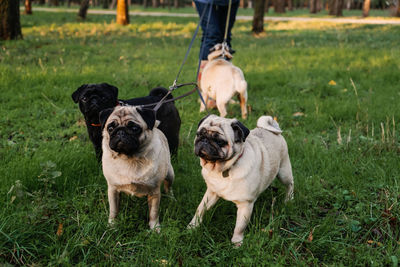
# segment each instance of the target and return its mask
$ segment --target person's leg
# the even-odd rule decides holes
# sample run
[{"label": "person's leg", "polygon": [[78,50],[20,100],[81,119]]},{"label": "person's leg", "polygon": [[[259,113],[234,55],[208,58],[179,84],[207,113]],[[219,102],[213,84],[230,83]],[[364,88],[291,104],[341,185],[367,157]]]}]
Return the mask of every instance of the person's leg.
[{"label": "person's leg", "polygon": [[218,16],[217,12],[216,7],[217,6],[213,5],[210,15],[210,5],[208,4],[195,1],[196,8],[198,12],[200,17],[205,12],[204,16],[201,22],[202,31],[203,31],[201,42],[200,55],[200,60],[206,60],[210,50],[214,45],[218,43],[221,35],[223,36],[223,32],[221,33]]},{"label": "person's leg", "polygon": [[228,29],[228,33],[227,42],[230,48],[232,48],[231,43],[231,31],[234,25],[236,18],[237,11],[239,6],[239,0],[238,2],[232,3],[230,16]]},{"label": "person's leg", "polygon": [[[217,14],[219,29],[220,33],[219,38],[217,43],[222,43],[224,39],[225,32],[226,26],[226,22],[228,14],[229,6],[227,5],[225,6],[218,6],[217,9]],[[227,42],[227,43],[231,49],[232,48],[231,43],[231,29],[233,28],[239,4],[239,2],[234,2],[236,3],[232,3],[230,14],[228,27]]]}]

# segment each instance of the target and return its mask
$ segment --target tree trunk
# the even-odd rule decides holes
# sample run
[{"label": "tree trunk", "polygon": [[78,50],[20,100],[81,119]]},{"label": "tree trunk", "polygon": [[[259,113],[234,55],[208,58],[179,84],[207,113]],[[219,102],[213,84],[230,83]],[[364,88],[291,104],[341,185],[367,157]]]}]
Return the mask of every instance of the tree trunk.
[{"label": "tree trunk", "polygon": [[152,0],[152,7],[154,8],[158,8],[160,5],[160,0]]},{"label": "tree trunk", "polygon": [[264,7],[264,13],[268,13],[269,11],[269,0],[265,0]]},{"label": "tree trunk", "polygon": [[329,7],[329,15],[338,16],[336,17],[343,16],[342,10],[343,8],[343,0],[330,0]]},{"label": "tree trunk", "polygon": [[288,11],[293,11],[293,0],[289,0],[287,1]]},{"label": "tree trunk", "polygon": [[253,0],[254,6],[254,12],[252,26],[252,32],[256,34],[258,34],[262,32],[264,32],[264,26],[263,28],[264,20],[264,14],[265,4],[265,0]]},{"label": "tree trunk", "polygon": [[364,0],[363,9],[363,17],[367,17],[369,16],[370,6],[370,0]]},{"label": "tree trunk", "polygon": [[274,12],[277,13],[285,13],[285,0],[274,0]]},{"label": "tree trunk", "polygon": [[118,0],[117,3],[117,20],[116,18],[117,23],[121,25],[125,25],[129,24],[129,16],[128,5],[127,0]]},{"label": "tree trunk", "polygon": [[89,7],[89,1],[91,0],[82,0],[78,14],[78,17],[84,20],[86,19],[87,11]]},{"label": "tree trunk", "polygon": [[394,16],[399,17],[400,17],[400,0],[397,0],[397,3],[395,9]]},{"label": "tree trunk", "polygon": [[103,0],[102,7],[104,9],[108,9],[109,5],[109,0]]},{"label": "tree trunk", "polygon": [[316,0],[317,2],[317,12],[321,12],[322,8],[323,10],[323,4],[324,6],[323,0]]},{"label": "tree trunk", "polygon": [[31,15],[32,13],[32,9],[31,0],[25,0],[25,10],[24,14],[26,14]]},{"label": "tree trunk", "polygon": [[39,0],[39,5],[44,5],[45,4],[45,0]]},{"label": "tree trunk", "polygon": [[179,0],[174,0],[174,8],[179,8]]},{"label": "tree trunk", "polygon": [[110,3],[109,9],[114,9],[116,5],[117,1],[118,0],[112,0],[111,5]]},{"label": "tree trunk", "polygon": [[0,24],[1,22],[0,29],[0,39],[5,40],[11,40],[22,39],[22,36],[20,20],[19,1],[11,0],[0,0],[0,19],[1,17]]},{"label": "tree trunk", "polygon": [[313,14],[317,13],[318,9],[318,1],[316,0],[310,0],[309,3],[309,9],[311,14]]}]

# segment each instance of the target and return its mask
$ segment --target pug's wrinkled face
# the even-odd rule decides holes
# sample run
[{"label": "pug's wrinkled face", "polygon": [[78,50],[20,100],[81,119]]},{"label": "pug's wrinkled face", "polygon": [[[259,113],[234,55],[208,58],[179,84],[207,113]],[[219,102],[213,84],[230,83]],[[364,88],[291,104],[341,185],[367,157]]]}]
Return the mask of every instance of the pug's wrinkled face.
[{"label": "pug's wrinkled face", "polygon": [[232,159],[236,154],[240,152],[243,144],[250,131],[245,126],[235,119],[226,119],[215,115],[211,115],[204,118],[200,121],[195,140],[195,154],[207,162],[211,162],[226,161]]},{"label": "pug's wrinkled face", "polygon": [[115,106],[118,100],[118,89],[115,87],[106,83],[100,84],[85,84],[78,88],[72,95],[74,102],[79,104],[80,109],[83,114],[88,117],[93,117],[94,119],[98,119],[99,112],[105,109],[110,108]]},{"label": "pug's wrinkled face", "polygon": [[[116,107],[109,116],[106,114],[108,110],[101,112],[100,119],[104,127],[103,132],[103,142],[107,142],[111,150],[117,153],[132,156],[141,152],[147,145],[150,142],[155,119],[150,121],[149,120],[151,114],[131,106]],[[107,116],[105,124],[103,124],[105,119],[101,116]]]}]

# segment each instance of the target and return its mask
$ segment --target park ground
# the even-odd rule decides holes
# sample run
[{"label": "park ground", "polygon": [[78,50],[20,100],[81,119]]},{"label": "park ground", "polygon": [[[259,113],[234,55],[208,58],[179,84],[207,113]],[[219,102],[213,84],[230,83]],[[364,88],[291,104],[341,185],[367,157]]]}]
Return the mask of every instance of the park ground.
[{"label": "park ground", "polygon": [[[146,95],[152,87],[172,85],[197,23],[197,18],[131,17],[131,24],[124,27],[115,24],[115,15],[89,15],[86,22],[76,22],[76,14],[35,12],[32,16],[20,15],[24,40],[0,42],[0,178],[0,263],[35,266],[52,265],[223,266],[269,266],[274,265],[317,266],[397,266],[400,258],[400,187],[400,138],[399,126],[400,110],[400,27],[393,25],[363,25],[320,22],[269,22],[265,24],[266,33],[256,37],[251,35],[251,21],[237,21],[233,32],[234,64],[242,68],[249,85],[249,118],[242,122],[250,128],[255,127],[258,116],[268,114],[277,118],[288,144],[295,180],[295,196],[293,202],[283,205],[284,188],[277,180],[258,198],[241,248],[232,247],[230,240],[235,222],[236,210],[233,204],[222,200],[207,213],[203,224],[196,230],[185,230],[206,188],[200,173],[199,161],[193,153],[193,142],[198,122],[204,115],[198,112],[199,104],[195,95],[176,101],[182,120],[179,154],[173,161],[176,177],[174,186],[175,200],[164,195],[161,201],[160,218],[162,229],[160,234],[149,231],[146,199],[124,196],[121,201],[121,211],[115,228],[108,227],[106,183],[88,138],[82,116],[71,98],[72,92],[82,84],[106,82],[118,86],[121,99]],[[194,82],[199,46],[198,38],[181,75],[180,82]],[[230,105],[228,116],[240,118],[239,105]],[[180,89],[174,95],[182,94],[186,89]]]}]

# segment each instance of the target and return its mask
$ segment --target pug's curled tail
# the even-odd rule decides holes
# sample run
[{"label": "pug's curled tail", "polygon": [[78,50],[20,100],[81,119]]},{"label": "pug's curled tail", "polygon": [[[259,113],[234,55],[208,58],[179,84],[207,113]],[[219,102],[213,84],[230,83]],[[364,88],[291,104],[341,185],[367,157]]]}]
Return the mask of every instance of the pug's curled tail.
[{"label": "pug's curled tail", "polygon": [[282,130],[280,128],[278,123],[270,116],[262,116],[258,119],[257,123],[257,127],[265,129],[274,133],[275,134],[281,134],[282,132]]}]

